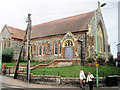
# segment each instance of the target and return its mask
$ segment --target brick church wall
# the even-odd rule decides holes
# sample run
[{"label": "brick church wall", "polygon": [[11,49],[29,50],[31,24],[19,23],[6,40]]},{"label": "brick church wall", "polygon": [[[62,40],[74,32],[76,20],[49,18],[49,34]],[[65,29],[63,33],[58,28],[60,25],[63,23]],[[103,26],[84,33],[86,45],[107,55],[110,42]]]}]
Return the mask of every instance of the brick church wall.
[{"label": "brick church wall", "polygon": [[[14,58],[14,60],[18,60],[19,55],[22,45],[22,41],[12,40],[11,41],[11,48],[13,48],[14,52],[13,60]],[[22,55],[21,54],[21,56],[22,56]]]},{"label": "brick church wall", "polygon": [[[36,51],[32,51],[32,56],[31,60],[38,61],[51,61],[57,59],[63,59],[64,58],[63,55],[63,51],[61,55],[59,55],[59,51],[58,49],[58,54],[56,55],[54,55],[54,46],[53,46],[55,42],[56,42],[58,46],[60,42],[64,36],[63,34],[62,36],[58,37],[57,35],[56,38],[52,38],[48,39],[50,38],[45,39],[35,40],[31,40],[31,46],[36,45]],[[46,45],[48,42],[49,44],[48,51],[43,55],[45,56],[41,55],[39,57],[38,53],[38,49],[37,51],[38,47],[37,49],[38,45],[42,44],[41,45],[44,43]],[[74,36],[77,38],[79,38],[79,40],[83,40],[82,47],[83,45],[83,51],[82,51],[84,55],[85,53],[85,49],[84,51],[85,47],[85,34],[79,34]],[[79,57],[80,60],[81,56],[81,43],[77,42],[77,44],[76,49],[78,50],[76,50],[79,56],[77,56],[76,53],[74,58],[76,61]],[[63,50],[61,46],[61,50],[62,49],[61,51]],[[27,59],[27,55],[25,58]]]}]

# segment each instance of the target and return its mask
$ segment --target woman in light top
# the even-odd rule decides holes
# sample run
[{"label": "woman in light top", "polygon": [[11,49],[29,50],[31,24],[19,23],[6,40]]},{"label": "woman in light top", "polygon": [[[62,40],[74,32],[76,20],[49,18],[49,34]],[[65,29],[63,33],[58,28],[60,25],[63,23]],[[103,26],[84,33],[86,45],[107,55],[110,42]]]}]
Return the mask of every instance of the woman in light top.
[{"label": "woman in light top", "polygon": [[93,90],[93,80],[94,78],[93,73],[92,75],[89,71],[86,82],[88,82],[90,90]]},{"label": "woman in light top", "polygon": [[83,79],[85,79],[86,78],[83,70],[80,69],[80,83],[81,89],[83,87],[82,83]]}]

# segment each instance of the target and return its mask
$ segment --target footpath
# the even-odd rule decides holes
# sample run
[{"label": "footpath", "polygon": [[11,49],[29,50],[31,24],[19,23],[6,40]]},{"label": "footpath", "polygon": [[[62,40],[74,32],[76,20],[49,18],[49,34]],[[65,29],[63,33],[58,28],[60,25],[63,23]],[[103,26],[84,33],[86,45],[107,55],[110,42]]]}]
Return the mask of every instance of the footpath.
[{"label": "footpath", "polygon": [[[48,85],[34,84],[29,83],[16,79],[12,79],[14,78],[4,76],[0,76],[0,89],[5,90],[34,90],[32,89],[39,90],[82,90],[82,89],[78,87],[68,86],[58,86]],[[117,86],[113,87],[103,87],[97,88],[95,86],[93,90],[120,90],[120,86]],[[83,90],[89,90],[89,87],[85,87],[85,89]]]}]

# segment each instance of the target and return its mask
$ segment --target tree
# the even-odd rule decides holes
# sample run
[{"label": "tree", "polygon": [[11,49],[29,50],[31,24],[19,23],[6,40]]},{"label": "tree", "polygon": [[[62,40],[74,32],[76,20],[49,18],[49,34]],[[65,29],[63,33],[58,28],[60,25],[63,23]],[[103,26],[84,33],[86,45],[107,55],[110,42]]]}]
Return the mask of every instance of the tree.
[{"label": "tree", "polygon": [[3,48],[2,55],[2,62],[12,62],[13,60],[13,56],[14,52],[12,48],[5,48],[4,50]]}]

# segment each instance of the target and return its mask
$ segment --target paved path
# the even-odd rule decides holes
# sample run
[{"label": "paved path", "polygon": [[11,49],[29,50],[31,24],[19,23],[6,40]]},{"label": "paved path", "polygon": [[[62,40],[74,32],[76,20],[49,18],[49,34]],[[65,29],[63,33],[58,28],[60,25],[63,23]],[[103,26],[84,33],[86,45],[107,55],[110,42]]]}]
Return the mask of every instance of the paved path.
[{"label": "paved path", "polygon": [[[4,76],[0,76],[0,88],[25,88],[23,89],[19,89],[22,90],[33,90],[33,87],[34,88],[41,90],[55,90],[53,89],[57,90],[55,89],[60,90],[83,90],[78,87],[66,86],[57,86],[47,85],[33,84],[21,81],[21,80],[14,79],[9,77]],[[120,90],[120,86],[116,87],[107,87],[95,88],[94,86],[94,90]],[[88,86],[87,88],[86,86],[85,90],[89,90]],[[9,90],[14,90],[12,89],[6,89]],[[40,88],[42,88],[42,89],[38,89]],[[1,80],[2,77],[2,82]],[[32,89],[30,89],[31,87]]]},{"label": "paved path", "polygon": [[76,87],[63,86],[65,87],[61,86],[57,86],[47,85],[33,84],[29,83],[16,79],[10,78],[11,77],[2,76],[2,87],[4,88],[8,87],[6,88],[10,87],[8,88],[74,88]]}]

